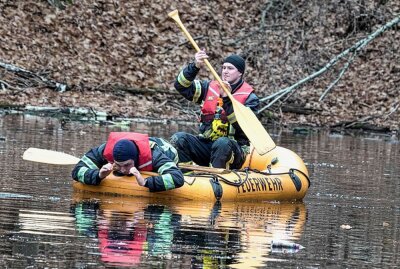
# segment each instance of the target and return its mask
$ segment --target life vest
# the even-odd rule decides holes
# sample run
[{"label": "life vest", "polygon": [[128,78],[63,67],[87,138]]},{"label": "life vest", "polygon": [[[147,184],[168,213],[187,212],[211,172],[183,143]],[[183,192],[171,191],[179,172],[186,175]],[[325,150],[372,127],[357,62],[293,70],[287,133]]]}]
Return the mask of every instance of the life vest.
[{"label": "life vest", "polygon": [[138,148],[139,153],[138,160],[138,166],[134,165],[141,171],[152,171],[152,155],[148,135],[144,134],[137,133],[131,132],[111,132],[108,138],[103,154],[104,157],[108,162],[113,163],[114,161],[113,154],[113,150],[115,145],[119,140],[126,139],[130,140],[135,143]]},{"label": "life vest", "polygon": [[[207,93],[203,101],[203,105],[201,109],[201,113],[200,122],[209,122],[213,121],[215,116],[218,104],[218,100],[220,97],[220,93],[219,89],[220,85],[216,80],[210,82]],[[251,87],[248,83],[244,82],[241,87],[232,94],[235,99],[241,103],[244,104],[250,94],[255,90]],[[219,118],[223,121],[227,121],[227,116],[225,115],[225,111],[222,111]]]}]

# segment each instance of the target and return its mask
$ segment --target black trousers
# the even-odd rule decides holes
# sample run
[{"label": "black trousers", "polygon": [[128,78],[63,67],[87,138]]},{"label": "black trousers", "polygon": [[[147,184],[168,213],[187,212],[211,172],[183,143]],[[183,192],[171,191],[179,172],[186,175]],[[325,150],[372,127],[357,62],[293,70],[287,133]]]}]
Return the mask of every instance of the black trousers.
[{"label": "black trousers", "polygon": [[173,146],[177,149],[179,157],[179,162],[188,162],[192,161],[201,166],[210,166],[217,168],[240,169],[245,160],[245,154],[237,141],[224,137],[219,138],[215,141],[191,134],[183,132],[177,132],[172,136],[170,141]]}]

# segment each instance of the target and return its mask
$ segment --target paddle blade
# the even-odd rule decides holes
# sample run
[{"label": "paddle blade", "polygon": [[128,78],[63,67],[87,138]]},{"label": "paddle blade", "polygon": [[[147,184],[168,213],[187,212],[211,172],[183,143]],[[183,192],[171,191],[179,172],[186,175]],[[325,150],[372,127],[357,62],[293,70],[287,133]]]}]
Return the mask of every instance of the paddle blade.
[{"label": "paddle blade", "polygon": [[276,146],[275,142],[272,139],[252,110],[232,98],[232,102],[236,119],[238,123],[248,138],[250,142],[256,150],[258,154],[263,155],[273,150]]},{"label": "paddle blade", "polygon": [[50,150],[35,148],[29,148],[24,152],[23,157],[24,161],[25,160],[43,163],[61,165],[72,165],[77,164],[80,159],[74,156],[61,152],[54,151]]}]

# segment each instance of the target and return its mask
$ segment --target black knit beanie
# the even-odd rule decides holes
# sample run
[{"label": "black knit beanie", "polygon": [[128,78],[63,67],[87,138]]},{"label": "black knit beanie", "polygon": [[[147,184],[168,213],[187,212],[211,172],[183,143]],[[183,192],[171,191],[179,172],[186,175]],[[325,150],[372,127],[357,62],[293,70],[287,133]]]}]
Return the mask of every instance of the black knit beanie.
[{"label": "black knit beanie", "polygon": [[139,153],[136,144],[131,141],[127,139],[123,139],[118,141],[115,145],[113,149],[113,157],[115,161],[119,162],[123,162],[132,159],[134,160],[136,167],[138,164],[138,157]]},{"label": "black knit beanie", "polygon": [[240,73],[244,74],[245,68],[245,61],[241,56],[234,54],[231,55],[224,59],[223,63],[230,63],[236,67]]}]

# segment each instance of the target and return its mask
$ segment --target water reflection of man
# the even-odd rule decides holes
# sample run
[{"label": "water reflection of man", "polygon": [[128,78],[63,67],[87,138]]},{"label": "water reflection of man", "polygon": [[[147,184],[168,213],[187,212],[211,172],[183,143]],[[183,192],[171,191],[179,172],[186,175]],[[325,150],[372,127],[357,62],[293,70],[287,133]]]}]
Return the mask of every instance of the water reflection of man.
[{"label": "water reflection of man", "polygon": [[221,204],[217,202],[206,217],[202,216],[199,221],[201,225],[192,223],[186,224],[182,218],[182,214],[178,214],[165,205],[147,205],[143,208],[139,206],[131,210],[122,212],[117,210],[103,209],[99,201],[83,200],[73,206],[73,211],[76,215],[76,225],[79,232],[87,236],[98,238],[101,261],[118,266],[139,266],[145,256],[146,261],[163,258],[169,260],[175,252],[183,258],[190,257],[191,267],[214,267],[228,265],[234,263],[234,258],[241,249],[241,230],[224,226],[216,228],[217,220],[221,213]]},{"label": "water reflection of man", "polygon": [[133,215],[122,215],[116,212],[109,212],[110,214],[100,222],[98,235],[99,243],[99,247],[102,254],[100,259],[104,262],[117,265],[138,265],[142,254],[145,248],[147,230],[145,223],[141,222]]},{"label": "water reflection of man", "polygon": [[84,235],[91,238],[97,238],[98,231],[97,220],[98,212],[99,208],[99,204],[96,202],[85,201],[85,202],[75,204],[70,208],[75,217],[75,225],[77,230],[79,234]]},{"label": "water reflection of man", "polygon": [[101,253],[101,260],[106,263],[121,266],[134,266],[140,263],[141,256],[146,247],[147,230],[146,223],[141,220],[141,216],[135,212],[131,213],[100,209],[101,204],[97,201],[89,200],[84,200],[71,206],[76,218],[76,227],[80,234],[90,237],[98,238],[98,246]]}]

